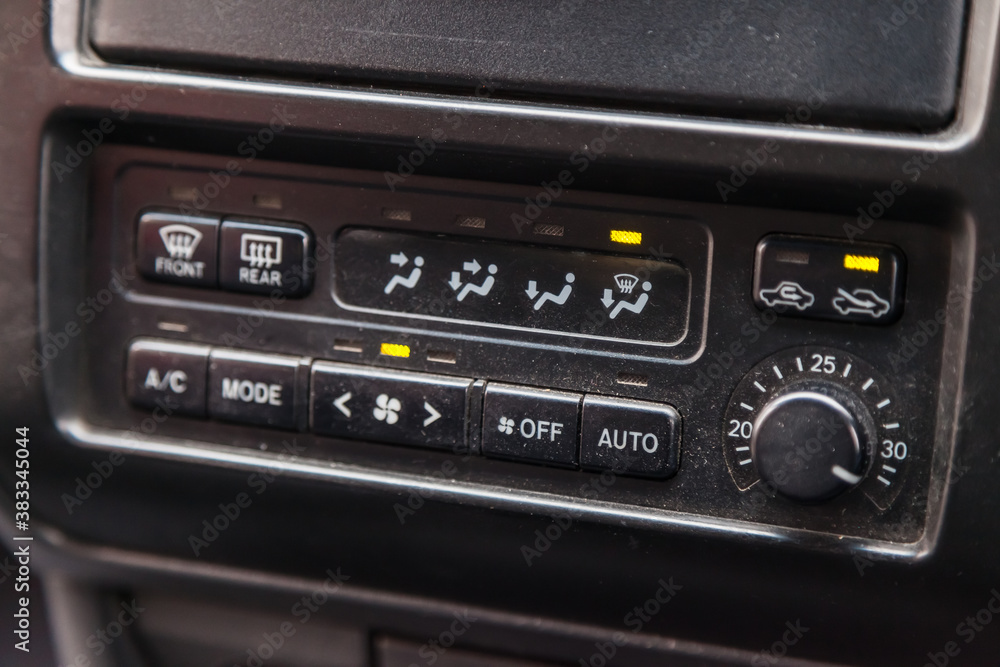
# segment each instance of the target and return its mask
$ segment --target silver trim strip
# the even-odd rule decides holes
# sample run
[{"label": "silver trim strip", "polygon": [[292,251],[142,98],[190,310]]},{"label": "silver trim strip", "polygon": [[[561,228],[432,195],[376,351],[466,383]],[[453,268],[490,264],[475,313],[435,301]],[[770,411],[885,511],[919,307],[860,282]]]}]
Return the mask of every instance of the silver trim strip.
[{"label": "silver trim strip", "polygon": [[994,66],[998,23],[1000,19],[1000,0],[970,0],[966,46],[955,122],[940,132],[924,135],[853,130],[848,128],[820,128],[790,127],[772,124],[659,115],[648,113],[559,108],[535,104],[474,100],[427,95],[423,96],[289,83],[276,83],[216,75],[209,76],[148,68],[106,64],[90,49],[86,37],[87,15],[86,0],[58,0],[54,5],[52,17],[52,45],[56,61],[67,73],[84,78],[125,83],[153,83],[159,86],[191,87],[252,94],[386,105],[390,107],[471,112],[543,120],[602,124],[753,138],[800,141],[891,149],[947,152],[962,150],[976,139],[984,127]]},{"label": "silver trim strip", "polygon": [[824,533],[624,504],[474,483],[375,469],[329,461],[288,457],[247,449],[173,438],[137,439],[136,434],[98,427],[76,418],[59,418],[56,425],[66,438],[78,445],[103,450],[117,450],[164,459],[205,464],[229,469],[256,470],[263,468],[306,478],[320,479],[355,485],[387,487],[418,492],[422,497],[461,502],[491,509],[502,508],[520,512],[538,513],[561,512],[596,522],[659,529],[666,527],[694,534],[715,533],[743,539],[750,537],[762,538],[774,543],[795,543],[799,546],[822,546],[840,551],[853,551],[893,558],[920,558],[930,552],[926,538],[914,543],[893,543],[858,537],[832,535]]}]

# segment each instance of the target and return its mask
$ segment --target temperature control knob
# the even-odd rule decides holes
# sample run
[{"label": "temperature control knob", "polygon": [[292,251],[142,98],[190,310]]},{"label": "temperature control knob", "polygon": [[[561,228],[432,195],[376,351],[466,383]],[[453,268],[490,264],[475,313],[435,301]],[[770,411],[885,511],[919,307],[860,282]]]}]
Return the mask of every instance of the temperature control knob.
[{"label": "temperature control knob", "polygon": [[745,491],[753,487],[794,502],[813,504],[860,492],[882,510],[888,508],[899,493],[902,479],[908,467],[912,442],[905,432],[906,419],[902,415],[891,385],[869,363],[847,352],[819,346],[792,348],[772,355],[755,366],[735,388],[726,412],[723,433],[724,456],[737,487]]},{"label": "temperature control knob", "polygon": [[818,502],[828,499],[861,482],[868,440],[860,423],[851,411],[840,402],[826,393],[817,390],[798,390],[778,396],[762,409],[754,422],[750,445],[753,462],[762,479],[771,484],[777,493],[791,499],[803,502]]}]

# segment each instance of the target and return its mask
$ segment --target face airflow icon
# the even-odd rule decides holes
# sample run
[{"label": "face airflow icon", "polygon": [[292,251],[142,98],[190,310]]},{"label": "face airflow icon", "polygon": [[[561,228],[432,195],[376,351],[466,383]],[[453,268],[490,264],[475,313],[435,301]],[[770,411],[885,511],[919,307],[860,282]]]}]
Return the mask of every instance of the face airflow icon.
[{"label": "face airflow icon", "polygon": [[182,224],[172,224],[160,228],[159,235],[171,259],[191,260],[193,255],[202,239],[203,235],[200,231],[188,225]]}]

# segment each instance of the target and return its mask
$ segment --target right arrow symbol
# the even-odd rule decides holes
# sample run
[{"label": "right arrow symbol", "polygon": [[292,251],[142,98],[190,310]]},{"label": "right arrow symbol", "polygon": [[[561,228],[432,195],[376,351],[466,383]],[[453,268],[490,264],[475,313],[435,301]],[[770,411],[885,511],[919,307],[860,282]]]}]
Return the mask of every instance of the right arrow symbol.
[{"label": "right arrow symbol", "polygon": [[352,392],[348,392],[333,401],[333,405],[348,418],[352,416],[352,411],[345,404],[352,399]]},{"label": "right arrow symbol", "polygon": [[429,402],[425,401],[424,406],[425,410],[429,413],[429,416],[424,420],[423,424],[425,427],[438,420],[442,416],[434,407],[429,404]]}]

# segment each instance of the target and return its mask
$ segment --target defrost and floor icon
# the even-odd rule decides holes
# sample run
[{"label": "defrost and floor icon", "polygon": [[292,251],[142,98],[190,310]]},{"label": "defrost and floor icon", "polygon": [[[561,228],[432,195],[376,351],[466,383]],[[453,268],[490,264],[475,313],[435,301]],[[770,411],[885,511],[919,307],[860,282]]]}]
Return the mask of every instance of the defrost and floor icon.
[{"label": "defrost and floor icon", "polygon": [[[398,286],[409,289],[413,289],[419,281],[422,275],[422,268],[424,264],[424,257],[418,256],[413,259],[414,267],[407,278],[398,274],[393,276],[384,288],[384,293],[388,295]],[[407,265],[409,260],[403,252],[390,255],[390,263],[401,268]]]},{"label": "defrost and floor icon", "polygon": [[793,307],[801,311],[811,307],[815,301],[815,296],[796,282],[788,281],[782,281],[775,288],[760,290],[760,299],[769,307],[780,306]]},{"label": "defrost and floor icon", "polygon": [[399,420],[399,413],[402,409],[402,404],[400,400],[396,398],[391,398],[386,394],[380,394],[376,399],[376,406],[373,410],[373,414],[377,420],[385,422],[390,425],[397,423]]},{"label": "defrost and floor icon", "polygon": [[610,308],[609,318],[613,320],[624,310],[637,314],[642,312],[649,299],[649,293],[653,285],[648,281],[644,281],[641,286],[643,291],[634,302],[620,297],[630,295],[639,282],[639,278],[631,274],[615,274],[614,279],[620,298],[614,299],[614,289],[605,289],[601,301],[605,308]]},{"label": "defrost and floor icon", "polygon": [[525,292],[529,298],[533,300],[534,304],[533,308],[537,311],[547,302],[551,302],[559,306],[564,305],[567,301],[572,292],[575,276],[572,272],[565,275],[565,283],[558,295],[551,292],[543,292],[540,297],[537,287],[537,281],[533,280],[529,281],[528,286]]}]

